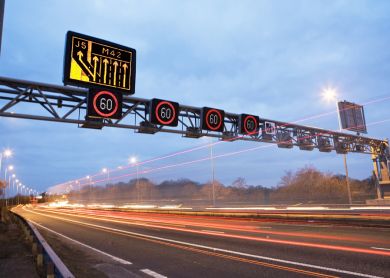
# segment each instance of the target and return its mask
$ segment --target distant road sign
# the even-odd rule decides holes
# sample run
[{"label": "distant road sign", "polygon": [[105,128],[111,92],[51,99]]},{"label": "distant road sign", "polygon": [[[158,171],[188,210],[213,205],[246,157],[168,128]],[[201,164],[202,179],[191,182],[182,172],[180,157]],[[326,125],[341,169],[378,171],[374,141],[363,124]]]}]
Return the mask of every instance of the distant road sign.
[{"label": "distant road sign", "polygon": [[276,134],[276,124],[273,122],[268,121],[264,121],[264,126],[263,124],[264,132],[265,134],[274,135]]},{"label": "distant road sign", "polygon": [[131,48],[77,33],[69,31],[66,38],[66,46],[64,60],[64,72],[63,81],[65,85],[73,85],[90,88],[102,88],[119,91],[125,94],[134,94],[135,86],[136,64],[136,50]]},{"label": "distant road sign", "polygon": [[222,110],[212,108],[204,107],[203,107],[201,111],[201,128],[204,130],[222,132],[224,128],[224,122],[225,112]]},{"label": "distant road sign", "polygon": [[88,95],[87,116],[93,118],[99,118],[120,119],[122,116],[122,94],[115,93],[108,91],[101,90],[91,89]]},{"label": "distant road sign", "polygon": [[238,131],[242,134],[249,135],[257,135],[259,131],[259,117],[257,116],[245,114],[241,114],[239,120],[239,126],[240,130]]},{"label": "distant road sign", "polygon": [[363,106],[353,103],[345,101],[341,101],[343,102],[338,102],[338,108],[342,129],[363,133],[367,133],[367,129],[365,121],[364,111]]},{"label": "distant road sign", "polygon": [[178,103],[159,99],[152,99],[150,102],[150,122],[154,124],[169,126],[178,126],[179,105]]}]

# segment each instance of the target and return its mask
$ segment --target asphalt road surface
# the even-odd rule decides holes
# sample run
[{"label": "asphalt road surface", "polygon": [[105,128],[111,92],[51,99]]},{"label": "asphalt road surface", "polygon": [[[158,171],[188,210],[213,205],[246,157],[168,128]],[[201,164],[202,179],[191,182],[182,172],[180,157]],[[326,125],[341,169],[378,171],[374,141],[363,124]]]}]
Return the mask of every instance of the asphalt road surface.
[{"label": "asphalt road surface", "polygon": [[99,210],[32,207],[19,207],[12,210],[35,224],[42,231],[54,233],[64,241],[78,245],[80,249],[106,256],[126,268],[138,271],[139,276],[160,278],[167,277],[306,277],[390,277],[390,228],[362,227],[336,224],[294,223],[256,219],[243,219],[218,217],[132,212],[119,212]]}]

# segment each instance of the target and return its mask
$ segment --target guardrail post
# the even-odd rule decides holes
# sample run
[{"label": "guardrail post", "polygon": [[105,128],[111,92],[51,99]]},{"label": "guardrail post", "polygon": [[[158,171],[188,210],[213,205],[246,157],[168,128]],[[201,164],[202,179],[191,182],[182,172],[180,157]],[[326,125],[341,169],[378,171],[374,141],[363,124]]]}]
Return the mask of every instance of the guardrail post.
[{"label": "guardrail post", "polygon": [[27,241],[30,243],[34,242],[33,241],[33,236],[31,232],[29,231],[27,231]]},{"label": "guardrail post", "polygon": [[[55,278],[57,270],[61,277],[74,278],[74,276],[69,270],[46,242],[42,236],[36,228],[29,222],[24,220],[22,217],[16,216],[15,218],[23,231],[25,236],[26,241],[32,244],[31,248],[33,255],[34,260],[36,263],[38,272],[40,277]],[[45,258],[47,253],[48,259]]]},{"label": "guardrail post", "polygon": [[30,232],[26,229],[25,232],[25,237],[26,241],[29,241]]},{"label": "guardrail post", "polygon": [[50,261],[47,263],[46,278],[55,278],[54,268],[54,264]]},{"label": "guardrail post", "polygon": [[37,256],[36,260],[38,268],[41,268],[43,265],[43,253],[42,246],[40,245],[38,245],[37,250]]},{"label": "guardrail post", "polygon": [[32,253],[34,257],[37,255],[37,242],[33,242],[32,247]]}]

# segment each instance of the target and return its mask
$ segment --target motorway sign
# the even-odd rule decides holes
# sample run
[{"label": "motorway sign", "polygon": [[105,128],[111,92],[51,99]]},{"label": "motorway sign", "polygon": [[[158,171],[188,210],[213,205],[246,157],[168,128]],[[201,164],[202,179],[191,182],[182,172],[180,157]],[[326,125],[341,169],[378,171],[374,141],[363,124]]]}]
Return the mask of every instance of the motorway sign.
[{"label": "motorway sign", "polygon": [[367,133],[367,128],[366,126],[364,113],[363,106],[353,103],[345,101],[341,101],[343,102],[338,102],[338,108],[342,129],[363,133]]},{"label": "motorway sign", "polygon": [[241,114],[239,118],[239,133],[246,135],[257,135],[259,131],[259,117],[257,116],[245,114]]},{"label": "motorway sign", "polygon": [[179,105],[177,102],[173,102],[159,99],[152,99],[150,102],[150,122],[154,124],[169,126],[178,126]]},{"label": "motorway sign", "polygon": [[66,38],[66,44],[64,60],[64,70],[63,81],[65,85],[74,85],[89,88],[102,88],[119,91],[124,94],[134,94],[135,85],[136,63],[136,53],[135,49],[123,46],[110,42],[69,31]]},{"label": "motorway sign", "polygon": [[120,119],[122,116],[122,94],[108,91],[102,90],[91,89],[88,94],[87,117],[92,118],[99,118]]},{"label": "motorway sign", "polygon": [[222,132],[224,128],[224,120],[225,112],[222,110],[217,109],[213,108],[203,107],[201,111],[201,128],[204,130],[215,131]]},{"label": "motorway sign", "polygon": [[276,124],[273,122],[268,121],[264,121],[263,124],[263,130],[265,134],[271,135],[275,135],[276,133]]}]

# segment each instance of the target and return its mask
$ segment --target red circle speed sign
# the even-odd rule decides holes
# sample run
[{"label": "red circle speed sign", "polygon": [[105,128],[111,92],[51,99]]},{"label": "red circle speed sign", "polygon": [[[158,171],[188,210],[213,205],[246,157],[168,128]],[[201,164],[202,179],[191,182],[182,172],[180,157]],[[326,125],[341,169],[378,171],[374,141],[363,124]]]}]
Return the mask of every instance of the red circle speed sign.
[{"label": "red circle speed sign", "polygon": [[222,124],[223,124],[223,119],[222,115],[220,111],[216,109],[210,109],[206,114],[206,120],[205,122],[207,127],[211,130],[215,131],[220,129]]},{"label": "red circle speed sign", "polygon": [[167,101],[162,101],[156,106],[155,110],[155,114],[157,119],[160,123],[160,124],[167,125],[171,124],[175,119],[176,117],[176,110],[173,104]]},{"label": "red circle speed sign", "polygon": [[117,111],[119,106],[119,103],[117,98],[112,92],[106,91],[101,91],[95,95],[93,99],[93,107],[96,113],[102,117],[110,117],[114,115]]},{"label": "red circle speed sign", "polygon": [[257,130],[258,124],[257,120],[254,116],[248,115],[244,120],[244,124],[243,126],[244,130],[247,134],[251,134],[256,132]]}]

